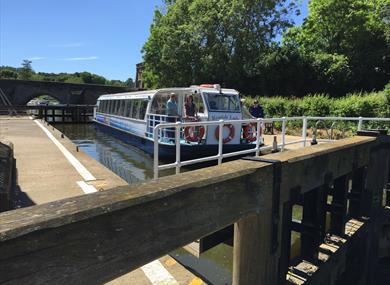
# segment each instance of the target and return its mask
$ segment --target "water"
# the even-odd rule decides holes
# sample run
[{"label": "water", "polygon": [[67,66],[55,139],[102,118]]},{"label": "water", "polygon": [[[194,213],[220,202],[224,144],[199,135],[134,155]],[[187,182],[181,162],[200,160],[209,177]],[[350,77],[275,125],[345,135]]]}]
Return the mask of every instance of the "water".
[{"label": "water", "polygon": [[[125,143],[107,133],[103,132],[93,124],[57,124],[55,127],[63,133],[86,153],[101,163],[119,176],[131,185],[144,181],[149,180],[153,178],[153,158],[146,153],[135,147]],[[231,284],[232,272],[232,247],[225,244],[221,244],[201,254],[199,259],[194,256],[183,249],[179,249],[171,253],[172,256],[211,284],[220,285]],[[174,168],[170,170],[160,172],[160,176],[162,176],[174,173]]]},{"label": "water", "polygon": [[93,124],[57,124],[55,127],[63,133],[86,153],[101,163],[119,176],[131,185],[144,181],[149,180],[153,178],[153,160],[151,156],[134,146],[125,143],[120,140],[113,137],[109,134],[101,131]]}]

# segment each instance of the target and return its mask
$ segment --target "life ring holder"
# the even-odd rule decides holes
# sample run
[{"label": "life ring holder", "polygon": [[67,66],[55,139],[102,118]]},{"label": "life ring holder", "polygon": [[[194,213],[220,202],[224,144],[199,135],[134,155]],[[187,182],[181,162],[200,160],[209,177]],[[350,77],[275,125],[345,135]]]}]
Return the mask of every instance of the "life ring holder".
[{"label": "life ring holder", "polygon": [[[222,126],[225,127],[227,127],[229,129],[229,133],[227,137],[225,138],[223,138],[223,144],[225,144],[229,142],[234,138],[235,134],[235,129],[233,125],[231,124],[226,124]],[[215,130],[215,137],[219,142],[219,130],[220,126],[218,126]]]},{"label": "life ring holder", "polygon": [[257,124],[255,123],[251,123],[247,125],[244,127],[243,138],[250,142],[256,141],[257,137],[257,136],[253,134],[255,134],[257,130]]},{"label": "life ring holder", "polygon": [[[188,126],[184,128],[184,137],[186,141],[191,142],[200,142],[200,141],[203,137],[205,133],[205,128],[202,126]],[[200,120],[196,119],[197,118],[193,119],[187,121],[196,122]],[[193,130],[197,128],[197,132]]]}]

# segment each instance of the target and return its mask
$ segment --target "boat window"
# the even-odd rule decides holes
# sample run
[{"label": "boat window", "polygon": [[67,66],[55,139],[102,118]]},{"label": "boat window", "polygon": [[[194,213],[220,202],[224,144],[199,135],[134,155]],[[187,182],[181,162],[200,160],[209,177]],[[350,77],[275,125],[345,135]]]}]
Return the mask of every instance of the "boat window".
[{"label": "boat window", "polygon": [[110,114],[114,115],[115,114],[115,110],[116,100],[112,100],[111,102],[110,100]]},{"label": "boat window", "polygon": [[111,111],[112,101],[108,100],[109,101],[105,101],[107,102],[106,111],[109,115],[110,114],[113,113]]},{"label": "boat window", "polygon": [[232,94],[207,93],[205,93],[205,97],[208,103],[209,109],[211,111],[216,111],[235,112],[240,112],[240,103],[238,95]]},{"label": "boat window", "polygon": [[166,104],[169,99],[169,95],[168,94],[162,95],[164,94],[157,94],[154,98],[152,104],[150,113],[153,114],[166,114]]},{"label": "boat window", "polygon": [[99,101],[98,112],[99,112],[103,113],[104,111],[105,103],[104,99],[103,101]]},{"label": "boat window", "polygon": [[130,117],[131,112],[132,102],[131,100],[125,100],[125,104],[124,115],[126,117]]},{"label": "boat window", "polygon": [[115,113],[115,115],[120,115],[120,111],[119,113],[120,109],[120,106],[121,100],[116,100]]},{"label": "boat window", "polygon": [[124,116],[125,106],[125,100],[119,100],[119,106],[118,115],[120,116]]},{"label": "boat window", "polygon": [[193,98],[193,101],[195,105],[197,113],[204,113],[204,104],[201,96],[200,93],[196,93],[198,94],[191,94]]},{"label": "boat window", "polygon": [[141,120],[144,120],[145,119],[146,111],[148,105],[148,101],[146,100],[141,100],[140,104],[139,117],[137,117]]},{"label": "boat window", "polygon": [[137,115],[138,113],[140,100],[133,100],[133,104],[131,117],[137,119]]}]

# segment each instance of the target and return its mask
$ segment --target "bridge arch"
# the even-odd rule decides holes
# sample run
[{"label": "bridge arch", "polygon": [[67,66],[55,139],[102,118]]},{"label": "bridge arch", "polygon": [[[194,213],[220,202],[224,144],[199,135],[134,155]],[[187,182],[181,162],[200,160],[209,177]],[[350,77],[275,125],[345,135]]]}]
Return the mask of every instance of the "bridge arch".
[{"label": "bridge arch", "polygon": [[[15,80],[11,79],[0,79],[0,90],[8,99],[11,105],[25,105],[32,99],[40,95],[48,95],[58,100],[62,104],[77,104],[84,105],[82,104],[92,105],[96,104],[97,99],[99,95],[133,91],[138,90],[127,87],[101,85],[89,84],[78,84],[58,82],[42,81]],[[0,105],[3,103],[0,99]]]},{"label": "bridge arch", "polygon": [[60,103],[58,104],[66,104],[66,102],[61,102],[62,98],[58,96],[56,96],[56,94],[45,92],[39,92],[37,93],[33,93],[28,96],[25,97],[23,103],[20,105],[26,105],[31,101],[35,99],[37,99],[41,96],[48,96],[54,99]]}]

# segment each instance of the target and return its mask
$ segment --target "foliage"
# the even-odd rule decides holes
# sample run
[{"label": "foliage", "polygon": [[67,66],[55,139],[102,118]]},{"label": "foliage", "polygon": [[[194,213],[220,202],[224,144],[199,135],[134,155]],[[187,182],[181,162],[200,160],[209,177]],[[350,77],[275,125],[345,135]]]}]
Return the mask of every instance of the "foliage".
[{"label": "foliage", "polygon": [[149,38],[143,47],[144,59],[145,63],[143,77],[148,87],[184,86],[196,83],[218,82],[247,92],[255,90],[261,75],[261,66],[265,64],[262,60],[274,49],[276,37],[292,24],[287,16],[295,7],[295,1],[277,0],[250,1],[244,0],[177,0],[175,1],[167,1],[164,8],[156,11]]},{"label": "foliage", "polygon": [[19,71],[18,78],[23,80],[27,80],[31,79],[32,76],[34,72],[31,65],[32,61],[26,59],[24,60],[23,61],[21,65],[23,65],[22,66]]},{"label": "foliage", "polygon": [[284,42],[287,46],[296,48],[305,60],[310,61],[321,83],[321,89],[311,90],[331,93],[339,95],[351,90],[380,90],[389,79],[390,69],[390,57],[389,16],[388,11],[390,6],[388,0],[311,0],[309,4],[309,14],[301,27],[291,28],[284,37]]},{"label": "foliage", "polygon": [[309,14],[302,26],[291,27],[291,15],[297,13],[295,1],[280,0],[274,1],[222,0],[165,0],[162,8],[156,11],[149,38],[143,48],[145,67],[143,76],[147,87],[187,86],[196,83],[219,83],[225,86],[237,89],[247,94],[294,96],[301,96],[311,93],[325,93],[334,98],[350,92],[381,90],[390,79],[390,0],[309,0]]},{"label": "foliage", "polygon": [[60,82],[82,84],[97,84],[117,86],[123,86],[134,87],[134,83],[131,77],[125,81],[117,80],[108,80],[102,76],[88,72],[64,73],[53,73],[35,72],[33,69],[31,64],[32,62],[28,60],[24,60],[21,68],[16,68],[8,66],[0,66],[0,79],[13,79],[30,80],[47,81]]},{"label": "foliage", "polygon": [[389,87],[383,91],[367,93],[355,93],[339,98],[331,98],[325,94],[321,94],[309,95],[302,98],[298,98],[290,99],[278,96],[274,97],[251,97],[249,96],[245,98],[245,104],[249,107],[256,98],[260,103],[264,109],[266,117],[301,116],[320,116],[363,117],[390,117],[389,91]]}]

